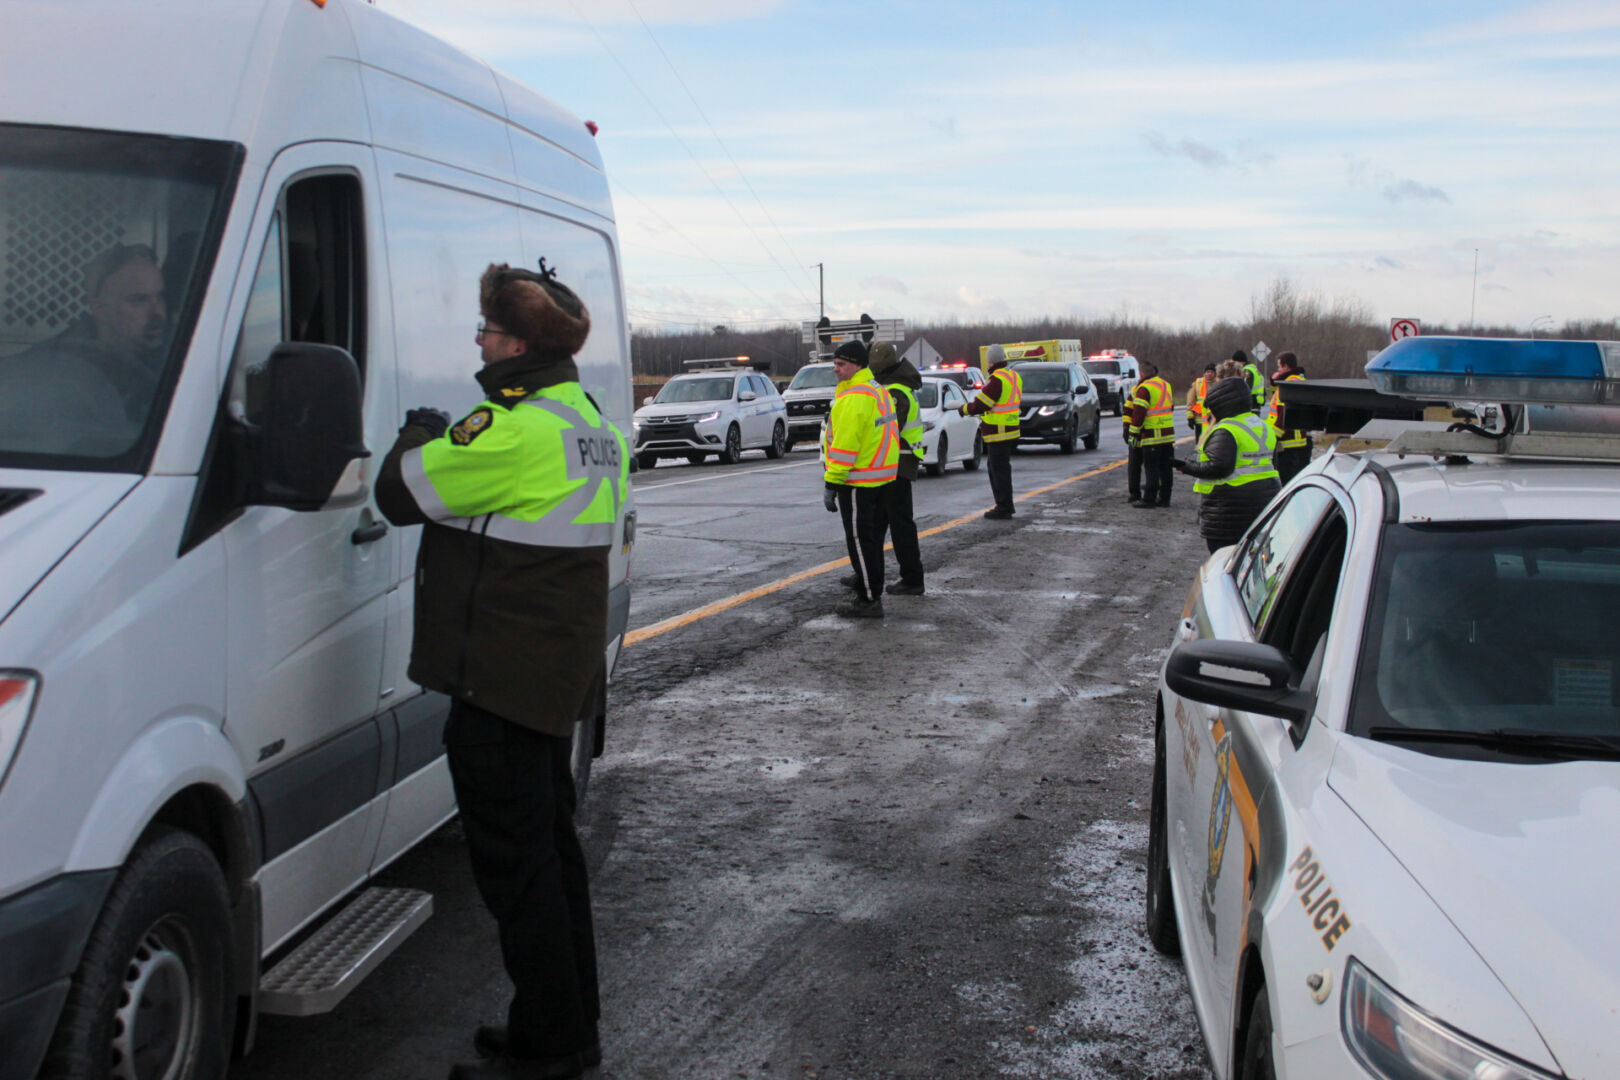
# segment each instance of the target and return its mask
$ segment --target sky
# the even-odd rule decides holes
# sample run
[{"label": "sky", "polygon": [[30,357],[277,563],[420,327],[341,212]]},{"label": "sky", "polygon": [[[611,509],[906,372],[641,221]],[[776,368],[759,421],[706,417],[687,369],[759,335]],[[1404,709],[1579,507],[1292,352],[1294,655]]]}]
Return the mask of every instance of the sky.
[{"label": "sky", "polygon": [[818,263],[823,264],[826,314],[936,322],[1123,315],[1172,329],[1246,320],[1252,300],[1280,277],[1327,303],[1358,303],[1377,321],[1411,316],[1432,324],[1539,325],[1620,317],[1620,0],[1352,0],[1224,3],[820,0],[377,0],[379,6],[443,36],[596,124],[618,223],[630,324],[639,330],[797,323],[819,315]]}]

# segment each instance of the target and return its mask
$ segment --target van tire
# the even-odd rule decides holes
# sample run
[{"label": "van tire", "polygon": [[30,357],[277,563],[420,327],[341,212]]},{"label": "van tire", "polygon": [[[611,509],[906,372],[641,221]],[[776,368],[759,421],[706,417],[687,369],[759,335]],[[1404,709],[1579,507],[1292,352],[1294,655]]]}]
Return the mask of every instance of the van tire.
[{"label": "van tire", "polygon": [[929,476],[940,476],[947,465],[948,441],[946,434],[941,433],[938,443],[938,452],[937,461],[932,464],[925,464],[924,468]]},{"label": "van tire", "polygon": [[649,470],[654,468],[659,458],[658,454],[650,452],[644,452],[636,455],[636,460],[639,468],[643,470]]},{"label": "van tire", "polygon": [[1148,840],[1145,921],[1148,937],[1156,950],[1167,956],[1180,955],[1180,946],[1169,867],[1166,791],[1167,779],[1164,728],[1161,720],[1156,726],[1150,805],[1150,831]]},{"label": "van tire", "polygon": [[212,1080],[225,1074],[229,1056],[234,998],[230,904],[224,877],[211,851],[191,833],[156,826],[133,852],[113,884],[81,958],[39,1076],[43,1080],[109,1077],[115,1064],[139,1048],[137,1076],[165,1076],[170,1063],[177,1063],[176,1080]]},{"label": "van tire", "polygon": [[773,429],[772,440],[765,450],[766,458],[774,460],[779,459],[784,456],[791,444],[787,441],[785,425],[778,420]]},{"label": "van tire", "polygon": [[739,462],[743,451],[740,430],[737,425],[733,424],[728,429],[723,450],[718,456],[720,463],[726,465],[733,465]]}]

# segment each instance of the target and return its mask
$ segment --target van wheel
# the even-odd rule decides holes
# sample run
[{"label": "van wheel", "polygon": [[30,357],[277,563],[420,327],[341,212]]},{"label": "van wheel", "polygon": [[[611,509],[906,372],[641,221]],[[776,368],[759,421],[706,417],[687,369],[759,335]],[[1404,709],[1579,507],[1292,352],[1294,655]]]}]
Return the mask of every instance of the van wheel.
[{"label": "van wheel", "polygon": [[948,443],[947,437],[941,432],[938,444],[937,462],[930,464],[925,464],[924,467],[928,475],[935,476],[941,475],[947,463]]},{"label": "van wheel", "polygon": [[232,975],[232,936],[226,883],[212,853],[190,833],[159,827],[132,854],[113,885],[76,971],[39,1078],[132,1077],[141,1080],[207,1080],[224,1075],[231,1041]]},{"label": "van wheel", "polygon": [[1273,1028],[1267,989],[1263,985],[1252,1003],[1242,1052],[1241,1067],[1237,1075],[1243,1080],[1275,1080],[1275,1068],[1272,1056],[1272,1042]]},{"label": "van wheel", "polygon": [[964,460],[962,464],[965,471],[975,471],[979,468],[985,452],[982,436],[975,434],[974,448],[972,456]]},{"label": "van wheel", "polygon": [[1100,409],[1095,416],[1094,421],[1090,433],[1083,437],[1083,444],[1086,450],[1093,450],[1097,449],[1100,437],[1101,414]]},{"label": "van wheel", "polygon": [[1179,954],[1180,948],[1168,862],[1168,839],[1166,793],[1167,782],[1163,724],[1159,723],[1156,731],[1150,807],[1150,831],[1147,856],[1146,929],[1150,941],[1159,952],[1172,956]]},{"label": "van wheel", "polygon": [[645,452],[636,455],[636,460],[639,468],[645,470],[649,470],[655,467],[659,458],[658,454],[650,452]]},{"label": "van wheel", "polygon": [[740,461],[742,450],[740,430],[737,425],[733,424],[728,428],[724,449],[719,455],[720,464],[733,465]]},{"label": "van wheel", "polygon": [[776,460],[781,458],[787,451],[789,444],[786,438],[785,425],[779,421],[774,425],[772,439],[765,452],[768,459]]}]

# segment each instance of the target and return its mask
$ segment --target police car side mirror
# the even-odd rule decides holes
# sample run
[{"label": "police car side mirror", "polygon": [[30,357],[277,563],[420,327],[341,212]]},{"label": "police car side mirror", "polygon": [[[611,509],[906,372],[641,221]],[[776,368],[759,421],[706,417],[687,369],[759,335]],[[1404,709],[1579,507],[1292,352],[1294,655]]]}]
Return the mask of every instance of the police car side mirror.
[{"label": "police car side mirror", "polygon": [[1165,681],[1170,690],[1182,697],[1206,704],[1277,717],[1294,724],[1308,718],[1314,706],[1314,695],[1300,689],[1301,674],[1282,650],[1259,643],[1211,640],[1182,641],[1172,651],[1166,664]]},{"label": "police car side mirror", "polygon": [[753,401],[757,399],[757,394],[753,391],[748,391],[744,390],[738,396],[738,400],[745,403]]},{"label": "police car side mirror", "polygon": [[368,492],[350,463],[371,456],[363,441],[362,388],[358,367],[351,354],[340,347],[304,342],[289,342],[278,345],[267,359],[247,371],[252,421],[236,420],[245,451],[244,502],[250,505],[272,505],[305,512],[363,501]]}]

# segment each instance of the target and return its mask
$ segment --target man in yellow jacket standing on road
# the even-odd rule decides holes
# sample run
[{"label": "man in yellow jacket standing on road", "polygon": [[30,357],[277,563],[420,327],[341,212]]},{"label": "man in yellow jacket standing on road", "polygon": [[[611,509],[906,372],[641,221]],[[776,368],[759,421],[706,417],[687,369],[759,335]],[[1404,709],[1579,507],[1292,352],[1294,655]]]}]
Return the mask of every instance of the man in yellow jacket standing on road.
[{"label": "man in yellow jacket standing on road", "polygon": [[1142,478],[1139,498],[1132,498],[1131,505],[1140,508],[1169,507],[1174,473],[1172,464],[1175,436],[1173,422],[1173,393],[1169,383],[1160,376],[1157,365],[1145,359],[1141,365],[1144,378],[1133,391],[1126,410],[1127,442],[1138,451]]},{"label": "man in yellow jacket standing on road", "polygon": [[854,536],[846,528],[846,540],[856,578],[856,598],[838,607],[838,613],[847,617],[883,618],[883,535],[880,527],[883,487],[896,479],[900,454],[900,439],[897,420],[889,394],[875,382],[866,365],[866,347],[856,341],[840,345],[834,357],[834,369],[840,386],[828,418],[825,439],[824,506],[830,513],[839,510],[840,489],[849,488],[854,503]]}]

